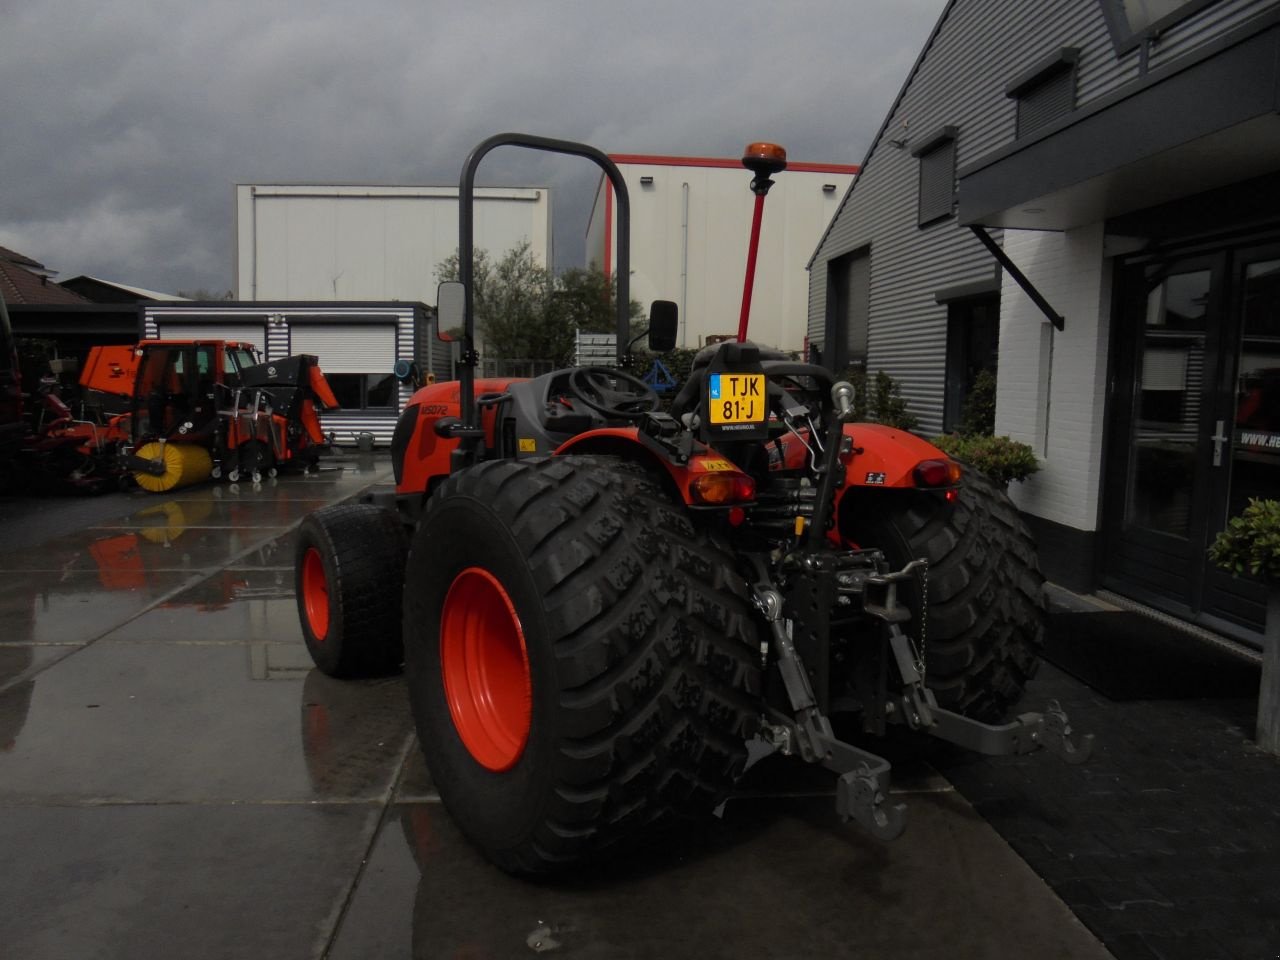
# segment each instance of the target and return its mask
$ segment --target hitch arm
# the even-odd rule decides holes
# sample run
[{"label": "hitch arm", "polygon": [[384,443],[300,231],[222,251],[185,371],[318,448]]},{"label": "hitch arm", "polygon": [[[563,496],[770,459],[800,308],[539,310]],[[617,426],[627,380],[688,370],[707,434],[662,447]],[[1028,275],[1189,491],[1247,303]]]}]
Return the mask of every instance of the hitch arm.
[{"label": "hitch arm", "polygon": [[755,603],[769,624],[778,668],[794,715],[770,709],[768,718],[773,723],[766,726],[762,738],[768,751],[779,750],[784,754],[799,753],[807,762],[817,762],[838,774],[836,801],[837,814],[845,821],[853,819],[879,839],[892,840],[901,835],[906,825],[906,804],[889,802],[891,764],[884,758],[839,740],[834,734],[829,719],[819,710],[804,666],[782,619],[782,599],[776,590],[763,583],[756,587]]},{"label": "hitch arm", "polygon": [[1001,725],[984,724],[948,710],[936,707],[932,710],[934,724],[925,730],[932,735],[978,753],[991,756],[1025,754],[1044,748],[1071,764],[1085,763],[1092,754],[1094,735],[1088,734],[1073,742],[1071,728],[1065,714],[1056,701],[1051,701],[1043,714],[1034,712],[1020,715],[1012,721]]}]

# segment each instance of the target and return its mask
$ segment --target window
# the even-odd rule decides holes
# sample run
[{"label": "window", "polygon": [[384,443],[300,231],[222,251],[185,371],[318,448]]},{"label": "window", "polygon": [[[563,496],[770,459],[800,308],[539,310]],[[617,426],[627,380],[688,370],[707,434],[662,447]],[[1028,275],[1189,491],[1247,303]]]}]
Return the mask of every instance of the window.
[{"label": "window", "polygon": [[261,362],[250,349],[239,347],[227,347],[227,355],[230,362],[226,365],[229,372],[240,372]]},{"label": "window", "polygon": [[[944,432],[951,432],[962,428],[973,429],[976,424],[965,424],[966,404],[974,394],[974,389],[983,373],[988,372],[994,376],[997,369],[999,325],[999,295],[992,295],[950,302],[948,306],[945,399],[944,404]],[[990,395],[990,415],[994,415],[994,395]]]},{"label": "window", "polygon": [[952,216],[954,211],[955,191],[955,144],[958,128],[951,126],[944,126],[926,138],[911,151],[919,160],[919,189],[918,226],[924,227]]},{"label": "window", "polygon": [[1141,42],[1216,1],[1214,0],[1099,0],[1109,30],[1118,53],[1123,53],[1138,46]]},{"label": "window", "polygon": [[1034,64],[1011,82],[1006,88],[1006,95],[1017,100],[1016,137],[1022,137],[1034,132],[1073,110],[1075,105],[1076,66],[1079,56],[1079,48],[1063,47]]},{"label": "window", "polygon": [[398,399],[396,377],[392,374],[340,373],[334,374],[326,373],[325,377],[329,383],[340,406],[344,410],[383,409],[396,408]]}]

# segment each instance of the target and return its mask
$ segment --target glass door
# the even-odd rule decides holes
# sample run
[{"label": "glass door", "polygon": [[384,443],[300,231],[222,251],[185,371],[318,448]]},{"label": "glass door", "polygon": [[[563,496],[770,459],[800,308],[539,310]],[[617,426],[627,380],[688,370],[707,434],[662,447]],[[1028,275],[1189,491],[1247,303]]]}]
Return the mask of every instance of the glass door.
[{"label": "glass door", "polygon": [[1195,258],[1150,260],[1118,267],[1115,321],[1118,331],[1112,412],[1114,416],[1104,494],[1102,585],[1175,614],[1254,643],[1260,642],[1265,600],[1261,584],[1228,576],[1208,562],[1207,547],[1219,530],[1254,497],[1280,497],[1280,246],[1227,250]]},{"label": "glass door", "polygon": [[1106,494],[1108,517],[1104,525],[1107,541],[1104,583],[1141,600],[1185,612],[1196,607],[1207,493],[1211,480],[1206,464],[1213,445],[1206,430],[1212,417],[1206,397],[1216,361],[1221,325],[1223,263],[1219,256],[1178,262],[1133,264],[1120,271],[1117,305],[1121,332],[1116,395],[1117,420],[1109,460],[1119,468],[1110,471]]},{"label": "glass door", "polygon": [[[1232,342],[1224,357],[1225,366],[1215,422],[1215,448],[1212,454],[1214,515],[1210,519],[1210,538],[1223,528],[1228,518],[1241,512],[1252,498],[1280,498],[1280,247],[1241,250],[1233,259]],[[1264,620],[1265,594],[1260,584],[1230,577],[1211,567],[1208,571],[1203,608],[1207,616],[1260,630]]]}]

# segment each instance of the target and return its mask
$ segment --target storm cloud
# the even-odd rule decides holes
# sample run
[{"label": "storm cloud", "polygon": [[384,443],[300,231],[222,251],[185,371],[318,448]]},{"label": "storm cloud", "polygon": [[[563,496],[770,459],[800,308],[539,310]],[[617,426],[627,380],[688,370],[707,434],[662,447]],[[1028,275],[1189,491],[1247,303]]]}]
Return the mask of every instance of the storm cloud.
[{"label": "storm cloud", "polygon": [[[233,185],[238,182],[320,182],[454,184],[469,148],[493,133],[512,130],[585,141],[610,152],[735,156],[749,140],[782,142],[794,160],[859,163],[942,8],[944,0],[827,0],[771,4],[709,0],[621,3],[569,0],[451,4],[374,0],[361,4],[311,0],[224,0],[209,4],[155,0],[51,0],[26,6],[0,1],[0,243],[47,263],[64,278],[82,273],[162,290],[232,287]],[[511,150],[494,152],[479,170],[481,183],[552,186],[557,266],[579,265],[596,172],[587,162]]]}]

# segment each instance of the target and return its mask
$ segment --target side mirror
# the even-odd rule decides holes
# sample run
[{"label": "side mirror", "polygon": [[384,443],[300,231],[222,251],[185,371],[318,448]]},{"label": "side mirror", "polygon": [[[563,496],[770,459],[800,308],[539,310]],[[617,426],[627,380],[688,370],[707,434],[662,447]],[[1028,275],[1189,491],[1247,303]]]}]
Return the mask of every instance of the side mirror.
[{"label": "side mirror", "polygon": [[678,306],[675,302],[664,300],[653,300],[650,309],[648,336],[648,350],[654,353],[665,353],[675,348],[678,328]]},{"label": "side mirror", "polygon": [[458,281],[447,281],[439,284],[437,291],[437,338],[445,341],[444,331],[464,326],[465,302],[465,285]]}]

